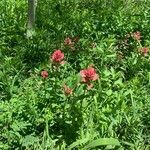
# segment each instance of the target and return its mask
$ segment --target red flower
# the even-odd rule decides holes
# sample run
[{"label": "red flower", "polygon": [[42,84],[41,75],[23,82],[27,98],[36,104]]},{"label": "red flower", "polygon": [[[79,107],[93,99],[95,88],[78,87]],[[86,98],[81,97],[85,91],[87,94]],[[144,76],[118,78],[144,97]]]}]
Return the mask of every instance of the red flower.
[{"label": "red flower", "polygon": [[64,58],[64,54],[65,53],[61,52],[61,50],[56,50],[52,55],[52,61],[55,63],[62,63],[62,62]]},{"label": "red flower", "polygon": [[64,44],[68,46],[73,50],[75,50],[74,46],[74,42],[72,42],[72,41],[69,37],[64,40]]},{"label": "red flower", "polygon": [[134,32],[133,35],[134,39],[139,40],[141,39],[141,34],[138,30],[137,32]]},{"label": "red flower", "polygon": [[64,40],[64,44],[69,46],[72,45],[72,41],[69,37]]},{"label": "red flower", "polygon": [[89,83],[90,81],[94,81],[98,79],[99,77],[99,76],[96,72],[96,70],[92,67],[90,67],[86,69],[80,71],[80,74],[82,78],[82,82]]},{"label": "red flower", "polygon": [[69,87],[65,85],[63,86],[65,95],[71,95],[73,90],[74,89],[69,88]]},{"label": "red flower", "polygon": [[146,47],[144,47],[140,49],[140,52],[145,56],[147,56],[149,49]]},{"label": "red flower", "polygon": [[43,71],[42,70],[41,75],[44,79],[48,77],[48,72],[47,71]]}]

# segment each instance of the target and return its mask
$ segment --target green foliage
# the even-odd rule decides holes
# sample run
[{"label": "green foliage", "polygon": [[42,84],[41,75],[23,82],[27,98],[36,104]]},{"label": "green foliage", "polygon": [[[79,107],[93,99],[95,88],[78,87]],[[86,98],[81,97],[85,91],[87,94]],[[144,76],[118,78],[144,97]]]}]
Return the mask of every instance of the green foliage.
[{"label": "green foliage", "polygon": [[94,148],[95,147],[100,146],[111,145],[116,146],[120,146],[120,144],[118,140],[109,138],[101,138],[103,139],[98,139],[93,141],[84,147],[84,149]]},{"label": "green foliage", "polygon": [[[35,33],[32,38],[26,38],[27,8],[27,1],[19,0],[0,0],[1,25],[0,58],[0,149],[6,150],[9,149],[43,150],[63,150],[80,149],[78,150],[91,149],[148,150],[150,147],[150,82],[150,22],[150,4],[148,0],[143,1],[105,0],[69,0],[39,0],[37,7]],[[80,71],[93,65],[100,79],[90,82],[94,85],[91,89],[87,89],[88,85],[82,83],[81,78]],[[61,49],[65,56],[64,57],[65,64],[60,65],[55,65],[52,61],[52,54],[57,49]],[[64,41],[68,36],[72,41],[73,45],[65,45]],[[137,32],[138,30],[141,34],[140,40],[136,40],[133,33]],[[48,78],[42,78],[41,73],[45,69],[48,73]],[[145,47],[149,49],[147,55],[140,50]]]}]

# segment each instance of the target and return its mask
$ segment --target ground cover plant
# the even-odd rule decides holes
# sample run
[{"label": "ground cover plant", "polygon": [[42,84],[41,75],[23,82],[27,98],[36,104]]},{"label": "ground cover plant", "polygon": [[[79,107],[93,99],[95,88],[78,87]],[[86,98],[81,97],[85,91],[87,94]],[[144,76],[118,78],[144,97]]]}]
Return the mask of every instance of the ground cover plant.
[{"label": "ground cover plant", "polygon": [[37,4],[36,13],[36,19],[33,36],[27,37],[27,13],[28,1],[20,0],[0,0],[0,23],[1,27],[0,36],[0,133],[0,149],[5,150],[83,150],[93,149],[94,150],[112,149],[125,150],[150,150],[150,45],[150,4],[149,0],[134,1],[114,0],[75,0],[56,0],[39,0]]}]

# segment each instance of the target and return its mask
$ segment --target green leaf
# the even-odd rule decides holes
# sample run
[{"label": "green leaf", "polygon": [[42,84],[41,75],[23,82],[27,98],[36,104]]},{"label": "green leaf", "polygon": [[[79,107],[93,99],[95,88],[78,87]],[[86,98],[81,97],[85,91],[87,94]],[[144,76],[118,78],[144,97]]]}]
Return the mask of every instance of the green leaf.
[{"label": "green leaf", "polygon": [[22,142],[22,146],[27,146],[35,144],[34,143],[38,142],[38,138],[31,135],[27,135],[23,140]]},{"label": "green leaf", "polygon": [[82,139],[75,142],[70,145],[67,149],[67,150],[71,150],[76,147],[82,144],[84,144],[88,141],[87,137],[86,139]]},{"label": "green leaf", "polygon": [[129,142],[123,141],[122,142],[122,143],[129,146],[134,147],[134,144]]},{"label": "green leaf", "polygon": [[114,82],[114,86],[115,85],[123,86],[122,79],[123,78],[120,78]]},{"label": "green leaf", "polygon": [[120,142],[116,139],[112,138],[99,138],[101,139],[94,140],[84,147],[83,149],[87,149],[92,148],[99,146],[105,146],[109,145],[120,146]]},{"label": "green leaf", "polygon": [[84,91],[83,90],[83,85],[80,85],[76,90],[76,95],[82,95]]}]

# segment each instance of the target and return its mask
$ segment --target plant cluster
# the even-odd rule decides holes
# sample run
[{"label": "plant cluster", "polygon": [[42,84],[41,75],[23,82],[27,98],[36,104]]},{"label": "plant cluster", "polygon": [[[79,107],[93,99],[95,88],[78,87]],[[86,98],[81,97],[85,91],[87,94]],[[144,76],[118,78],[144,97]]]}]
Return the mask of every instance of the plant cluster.
[{"label": "plant cluster", "polygon": [[0,149],[5,150],[62,150],[114,149],[123,150],[150,150],[150,53],[150,5],[149,1],[132,1],[114,0],[110,1],[100,0],[69,0],[38,0],[35,33],[31,38],[26,38],[27,8],[27,1],[19,0],[0,0],[1,25],[0,58]]}]

